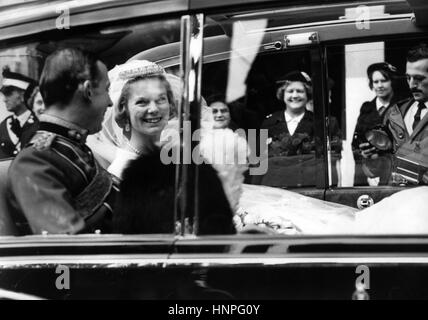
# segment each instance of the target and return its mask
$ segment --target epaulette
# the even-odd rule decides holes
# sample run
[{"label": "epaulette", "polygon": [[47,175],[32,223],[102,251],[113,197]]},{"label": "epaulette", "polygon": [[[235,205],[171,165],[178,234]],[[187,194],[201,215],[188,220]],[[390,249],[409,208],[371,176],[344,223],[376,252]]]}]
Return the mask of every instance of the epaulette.
[{"label": "epaulette", "polygon": [[44,150],[50,148],[56,137],[56,134],[49,132],[38,132],[31,140],[29,144],[39,151]]}]

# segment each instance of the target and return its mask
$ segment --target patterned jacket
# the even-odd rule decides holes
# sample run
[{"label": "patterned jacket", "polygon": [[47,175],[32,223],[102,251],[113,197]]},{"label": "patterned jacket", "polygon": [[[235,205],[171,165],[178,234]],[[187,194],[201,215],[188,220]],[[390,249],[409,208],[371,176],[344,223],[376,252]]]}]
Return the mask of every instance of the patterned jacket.
[{"label": "patterned jacket", "polygon": [[404,174],[405,178],[408,182],[421,183],[428,183],[427,177],[423,178],[428,172],[428,114],[421,120],[410,136],[407,130],[404,121],[405,114],[415,101],[414,99],[408,99],[401,103],[395,105],[388,109],[384,120],[388,130],[393,140],[393,172],[403,175],[404,172],[409,171],[408,174]]},{"label": "patterned jacket", "polygon": [[109,203],[113,203],[114,190],[111,177],[95,160],[90,149],[85,144],[86,136],[85,132],[73,125],[53,117],[42,115],[39,129],[30,142],[16,157],[11,164],[8,175],[7,187],[10,195],[9,207],[13,218],[21,234],[38,234],[45,231],[49,233],[67,233],[72,234],[86,232],[93,232],[98,229],[104,233],[110,231],[110,226],[112,211]]}]

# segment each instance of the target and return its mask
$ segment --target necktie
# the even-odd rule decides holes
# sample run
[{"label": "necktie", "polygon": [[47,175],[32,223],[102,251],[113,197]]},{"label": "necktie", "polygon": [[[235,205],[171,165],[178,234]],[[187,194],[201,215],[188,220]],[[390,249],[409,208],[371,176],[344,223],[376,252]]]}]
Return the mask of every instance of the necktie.
[{"label": "necktie", "polygon": [[383,116],[384,111],[385,113],[386,107],[387,106],[383,106],[379,108],[378,112],[380,116]]},{"label": "necktie", "polygon": [[414,117],[414,121],[412,126],[413,130],[414,130],[419,123],[421,119],[421,111],[426,107],[424,103],[420,102],[418,105],[418,109]]},{"label": "necktie", "polygon": [[21,137],[22,129],[20,123],[18,119],[14,117],[12,117],[11,126],[11,131],[19,138]]}]

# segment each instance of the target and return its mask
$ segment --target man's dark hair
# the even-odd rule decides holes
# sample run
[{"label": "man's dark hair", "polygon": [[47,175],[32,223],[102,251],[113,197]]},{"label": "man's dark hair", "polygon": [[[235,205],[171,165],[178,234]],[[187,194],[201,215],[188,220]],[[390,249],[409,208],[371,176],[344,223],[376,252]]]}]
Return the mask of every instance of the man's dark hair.
[{"label": "man's dark hair", "polygon": [[69,103],[80,83],[89,80],[96,86],[97,85],[98,75],[97,61],[100,61],[94,54],[74,48],[59,49],[47,57],[39,82],[41,94],[47,108],[51,105],[56,103],[61,104],[65,104]]},{"label": "man's dark hair", "polygon": [[[159,150],[155,150],[151,153],[130,162],[123,174],[123,180],[120,186],[121,191],[119,195],[115,206],[116,210],[113,220],[113,228],[115,232],[130,234],[165,233],[174,233],[174,203],[175,195],[174,191],[176,171],[176,164],[166,164],[161,163]],[[232,234],[236,233],[233,221],[233,213],[216,171],[210,164],[200,164],[199,169],[199,178],[201,182],[199,186],[199,234]]]},{"label": "man's dark hair", "polygon": [[410,49],[407,55],[407,61],[410,62],[415,62],[424,59],[428,59],[428,47],[426,43],[422,43]]}]

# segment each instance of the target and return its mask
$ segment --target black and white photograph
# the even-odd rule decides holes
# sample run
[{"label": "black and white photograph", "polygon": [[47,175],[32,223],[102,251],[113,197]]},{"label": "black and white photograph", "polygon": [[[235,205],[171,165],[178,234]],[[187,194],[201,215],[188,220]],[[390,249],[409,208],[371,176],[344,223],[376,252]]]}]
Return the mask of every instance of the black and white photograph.
[{"label": "black and white photograph", "polygon": [[264,303],[288,300],[428,300],[428,1],[419,0],[0,0],[0,300],[117,300],[162,301],[152,311],[165,318],[222,318],[229,316],[270,318],[282,310],[281,302],[269,306]]}]

